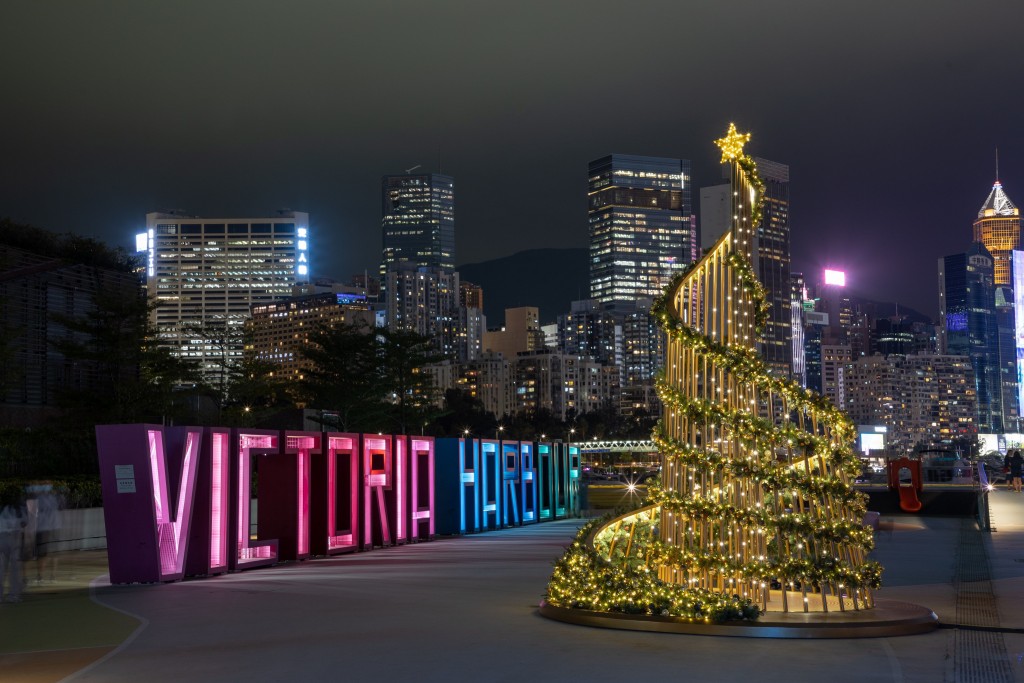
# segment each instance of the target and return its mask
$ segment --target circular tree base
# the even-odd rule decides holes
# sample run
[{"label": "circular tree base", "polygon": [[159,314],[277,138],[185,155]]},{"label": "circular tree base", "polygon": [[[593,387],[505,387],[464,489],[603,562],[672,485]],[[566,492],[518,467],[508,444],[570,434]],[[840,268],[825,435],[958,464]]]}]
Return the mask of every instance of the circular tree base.
[{"label": "circular tree base", "polygon": [[876,600],[875,607],[863,610],[838,612],[790,613],[770,612],[763,614],[755,621],[733,621],[716,623],[688,620],[683,618],[603,612],[555,607],[544,601],[540,604],[539,613],[546,618],[574,624],[594,627],[694,635],[764,638],[861,638],[912,635],[928,632],[938,627],[938,617],[931,609],[914,604],[894,601]]}]

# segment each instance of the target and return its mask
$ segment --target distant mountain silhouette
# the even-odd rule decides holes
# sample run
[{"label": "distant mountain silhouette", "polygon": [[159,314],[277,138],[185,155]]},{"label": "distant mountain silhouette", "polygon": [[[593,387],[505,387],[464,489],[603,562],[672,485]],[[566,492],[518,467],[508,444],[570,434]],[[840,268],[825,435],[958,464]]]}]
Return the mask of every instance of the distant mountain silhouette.
[{"label": "distant mountain silhouette", "polygon": [[569,312],[571,301],[589,298],[588,265],[588,248],[548,248],[526,250],[513,255],[483,262],[457,266],[461,279],[483,287],[484,307],[488,328],[503,325],[505,309],[526,306],[538,307],[542,325],[555,322],[557,316]]},{"label": "distant mountain silhouette", "polygon": [[[571,301],[589,298],[588,248],[545,248],[526,250],[509,256],[482,262],[462,265],[457,267],[461,279],[482,286],[484,293],[484,310],[489,328],[503,325],[505,309],[524,306],[538,307],[542,325],[555,322],[558,316],[569,312]],[[931,317],[904,305],[872,300],[852,294],[851,298],[863,305],[874,306],[876,318],[882,319],[894,315],[897,311],[911,321],[932,322]]]},{"label": "distant mountain silhouette", "polygon": [[851,298],[862,306],[869,306],[873,305],[875,308],[874,312],[876,319],[883,319],[894,316],[898,313],[899,317],[904,317],[911,322],[934,323],[934,320],[930,316],[923,314],[916,310],[902,304],[887,302],[882,302],[853,295]]}]

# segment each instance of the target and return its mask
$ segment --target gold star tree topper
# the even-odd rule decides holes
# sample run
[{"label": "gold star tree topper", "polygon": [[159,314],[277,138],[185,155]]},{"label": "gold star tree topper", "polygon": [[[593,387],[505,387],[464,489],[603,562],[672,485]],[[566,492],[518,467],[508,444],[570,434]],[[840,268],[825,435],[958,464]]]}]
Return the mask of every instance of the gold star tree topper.
[{"label": "gold star tree topper", "polygon": [[721,163],[734,160],[743,156],[743,145],[749,141],[751,137],[751,133],[739,133],[734,123],[730,123],[726,136],[714,142],[722,151]]}]

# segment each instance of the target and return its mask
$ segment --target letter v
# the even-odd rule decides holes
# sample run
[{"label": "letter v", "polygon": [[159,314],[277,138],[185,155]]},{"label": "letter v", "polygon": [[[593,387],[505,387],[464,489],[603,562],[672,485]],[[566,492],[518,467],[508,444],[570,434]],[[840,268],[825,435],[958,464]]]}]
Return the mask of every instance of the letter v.
[{"label": "letter v", "polygon": [[161,429],[148,429],[148,442],[154,507],[160,562],[160,581],[175,581],[183,578],[185,556],[193,508],[195,481],[202,438],[202,428],[180,427],[167,430],[171,446],[183,439],[176,511],[171,509],[165,451],[165,432]]}]

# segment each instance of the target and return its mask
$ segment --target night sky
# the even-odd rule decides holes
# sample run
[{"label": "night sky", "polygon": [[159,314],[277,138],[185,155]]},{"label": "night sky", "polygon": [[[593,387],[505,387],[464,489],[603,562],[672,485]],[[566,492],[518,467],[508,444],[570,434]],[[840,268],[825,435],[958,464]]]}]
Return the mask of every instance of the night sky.
[{"label": "night sky", "polygon": [[721,182],[715,140],[731,121],[754,134],[747,152],[790,165],[793,269],[811,273],[827,265],[846,269],[853,292],[906,304],[932,315],[937,313],[936,258],[967,249],[973,222],[995,179],[995,147],[999,148],[1000,179],[1012,201],[1024,207],[1024,2],[843,2],[830,1],[512,2],[180,2],[4,2],[0,7],[0,215],[60,232],[77,232],[129,247],[148,210],[177,209],[206,216],[259,216],[284,207],[311,212],[315,274],[343,279],[379,263],[380,176],[420,165],[419,171],[442,169],[456,178],[456,261],[469,264],[536,247],[583,247],[587,245],[586,182],[588,161],[612,153],[691,158],[696,188]]}]

